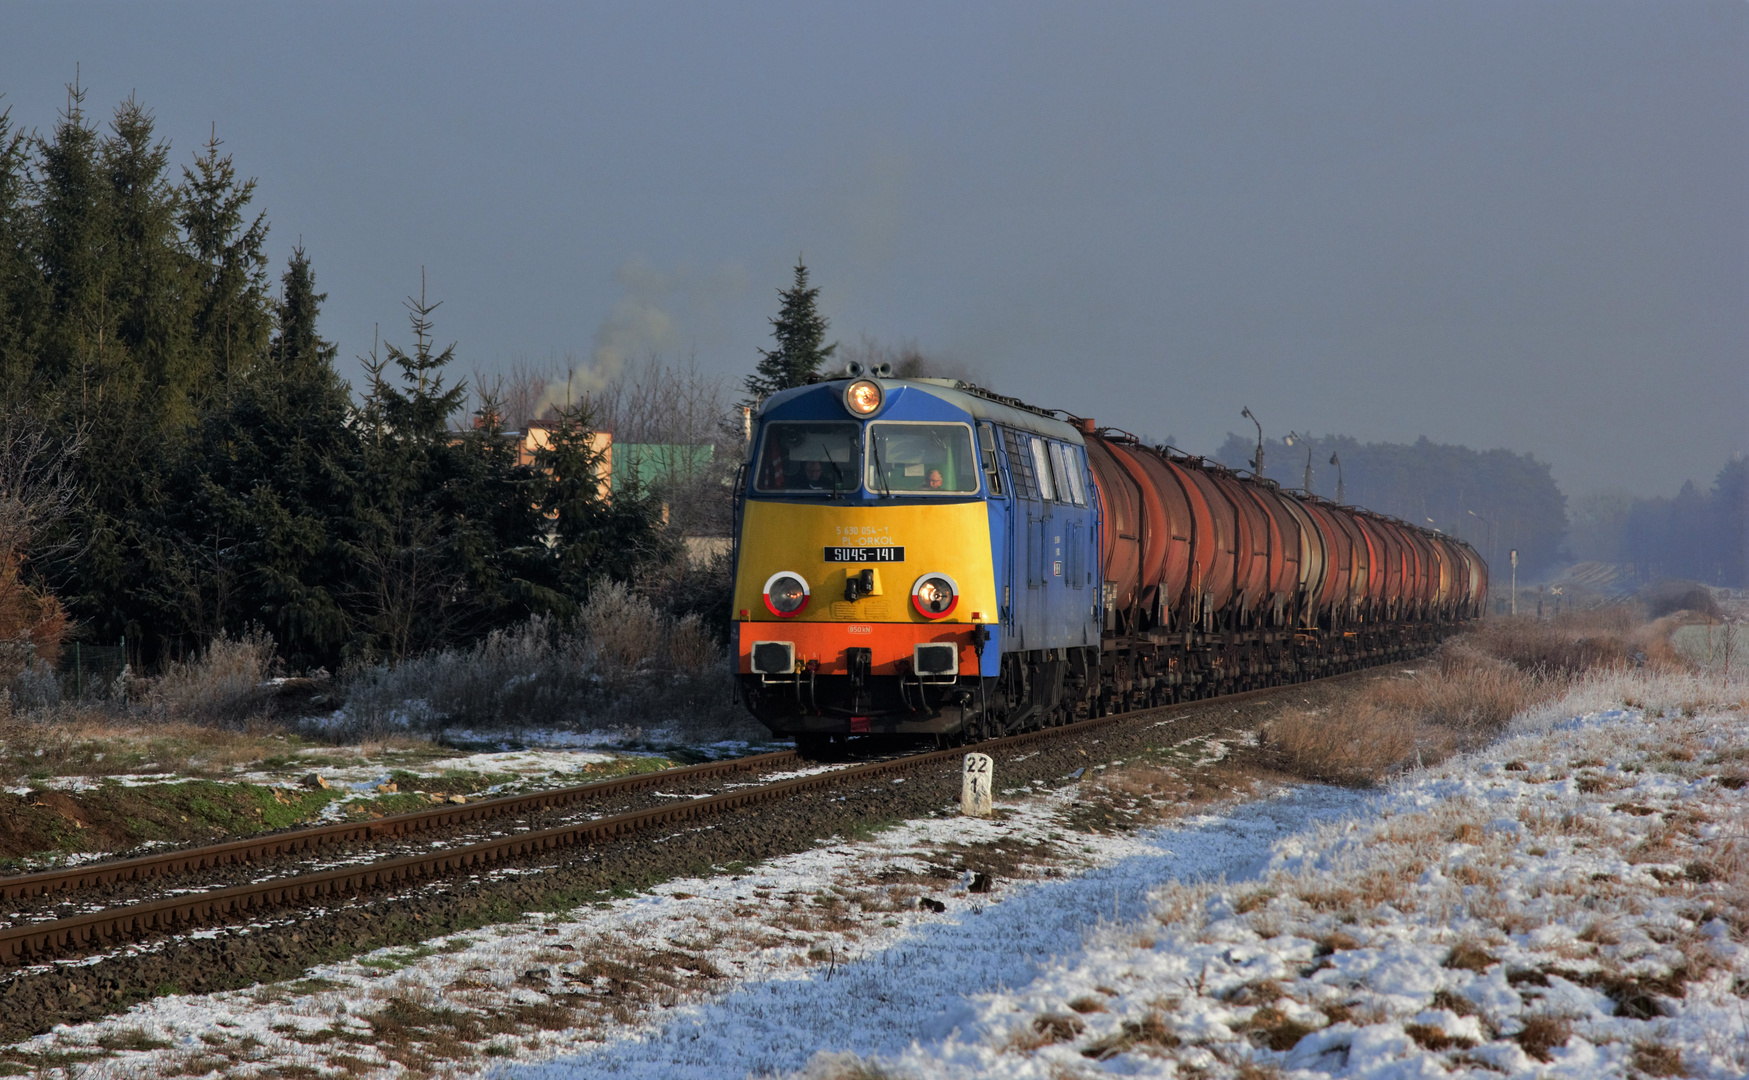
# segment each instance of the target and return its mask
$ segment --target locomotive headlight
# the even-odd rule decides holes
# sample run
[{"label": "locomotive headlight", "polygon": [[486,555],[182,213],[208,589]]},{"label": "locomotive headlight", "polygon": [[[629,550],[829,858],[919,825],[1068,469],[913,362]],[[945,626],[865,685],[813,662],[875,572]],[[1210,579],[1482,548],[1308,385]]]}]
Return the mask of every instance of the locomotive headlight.
[{"label": "locomotive headlight", "polygon": [[810,593],[807,583],[800,575],[786,571],[780,571],[769,578],[764,587],[763,595],[766,606],[774,614],[781,618],[793,617],[806,606]]},{"label": "locomotive headlight", "polygon": [[925,617],[931,619],[944,618],[954,610],[959,597],[957,585],[950,576],[938,573],[930,573],[918,578],[912,589],[911,597],[914,608]]},{"label": "locomotive headlight", "polygon": [[883,398],[883,393],[878,383],[867,380],[859,380],[850,384],[845,391],[845,404],[848,410],[854,414],[864,416],[872,414],[880,408]]}]

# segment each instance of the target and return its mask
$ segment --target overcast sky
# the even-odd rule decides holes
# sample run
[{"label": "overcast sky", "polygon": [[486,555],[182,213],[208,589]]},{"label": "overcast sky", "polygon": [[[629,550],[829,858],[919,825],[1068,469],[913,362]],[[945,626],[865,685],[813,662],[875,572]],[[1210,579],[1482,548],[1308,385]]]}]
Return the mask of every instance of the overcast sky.
[{"label": "overcast sky", "polygon": [[465,367],[664,353],[741,376],[751,367],[797,252],[805,253],[838,338],[915,341],[1006,393],[1211,452],[1248,404],[1267,428],[1509,447],[1547,460],[1570,495],[1608,488],[1667,495],[1689,477],[1705,485],[1731,453],[1749,451],[1749,18],[1742,2],[950,4],[34,4],[0,0],[0,102],[22,126],[50,129],[78,63],[90,108],[102,116],[131,93],[153,108],[180,164],[216,129],[269,213],[275,277],[300,237],[329,296],[323,327],[352,375],[378,324],[391,341],[407,339],[402,300],[426,273],[442,339],[456,341]]}]

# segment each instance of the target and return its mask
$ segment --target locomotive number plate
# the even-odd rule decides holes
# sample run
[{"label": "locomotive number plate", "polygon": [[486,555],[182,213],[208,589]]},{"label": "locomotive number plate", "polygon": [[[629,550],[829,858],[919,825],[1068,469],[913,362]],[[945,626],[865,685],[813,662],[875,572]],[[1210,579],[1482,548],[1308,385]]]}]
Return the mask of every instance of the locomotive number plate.
[{"label": "locomotive number plate", "polygon": [[824,552],[824,561],[843,563],[905,562],[905,549],[902,545],[893,547],[825,547]]}]

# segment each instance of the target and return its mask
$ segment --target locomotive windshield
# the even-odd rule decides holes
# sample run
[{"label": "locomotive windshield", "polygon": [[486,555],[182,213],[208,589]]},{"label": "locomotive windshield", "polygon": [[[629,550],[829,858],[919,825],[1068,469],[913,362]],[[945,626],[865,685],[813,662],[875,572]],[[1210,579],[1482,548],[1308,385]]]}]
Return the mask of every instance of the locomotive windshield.
[{"label": "locomotive windshield", "polygon": [[970,427],[964,424],[887,422],[870,424],[867,487],[873,493],[890,494],[902,492],[932,494],[974,493],[978,491],[978,462],[973,450]]},{"label": "locomotive windshield", "polygon": [[773,422],[767,424],[755,479],[755,490],[759,492],[827,496],[855,491],[861,469],[859,425],[852,422]]}]

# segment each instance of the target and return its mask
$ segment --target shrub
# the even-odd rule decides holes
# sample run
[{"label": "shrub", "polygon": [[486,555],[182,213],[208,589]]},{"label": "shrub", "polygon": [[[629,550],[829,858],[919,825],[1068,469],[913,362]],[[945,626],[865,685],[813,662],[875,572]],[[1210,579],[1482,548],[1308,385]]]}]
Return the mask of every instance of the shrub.
[{"label": "shrub", "polygon": [[682,736],[754,734],[735,698],[722,652],[697,615],[670,617],[621,584],[601,583],[572,628],[538,616],[514,628],[497,631],[472,647],[436,650],[393,665],[374,665],[345,673],[345,706],[327,725],[329,734],[365,735],[410,728],[436,732],[452,726],[497,731],[609,727],[665,729]]},{"label": "shrub", "polygon": [[580,621],[597,674],[616,688],[638,674],[650,672],[658,662],[665,629],[662,619],[650,604],[618,582],[603,582],[596,586],[589,601],[580,614]]},{"label": "shrub", "polygon": [[22,712],[29,712],[53,708],[61,702],[61,686],[59,677],[50,665],[39,659],[34,659],[11,679],[6,691],[8,698],[8,710],[16,709]]},{"label": "shrub", "polygon": [[267,714],[271,708],[271,688],[265,684],[277,669],[273,637],[258,628],[241,637],[217,636],[195,659],[171,664],[147,689],[143,704],[154,719],[235,727]]},{"label": "shrub", "polygon": [[1654,619],[1684,611],[1707,618],[1718,619],[1722,617],[1720,609],[1712,593],[1706,586],[1690,581],[1670,579],[1652,583],[1641,590],[1639,598],[1646,606],[1648,616]]}]

